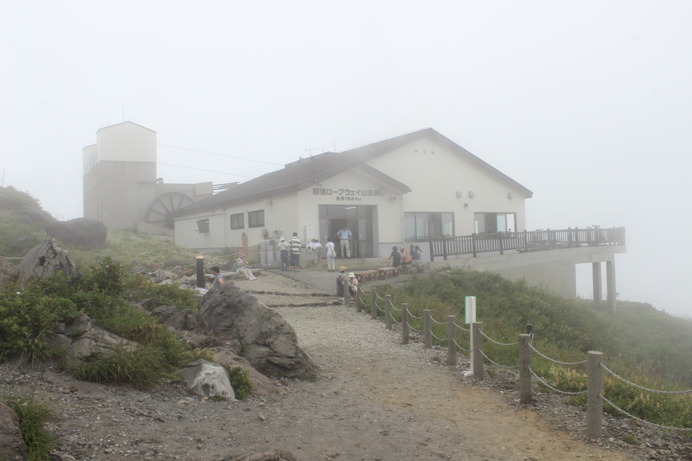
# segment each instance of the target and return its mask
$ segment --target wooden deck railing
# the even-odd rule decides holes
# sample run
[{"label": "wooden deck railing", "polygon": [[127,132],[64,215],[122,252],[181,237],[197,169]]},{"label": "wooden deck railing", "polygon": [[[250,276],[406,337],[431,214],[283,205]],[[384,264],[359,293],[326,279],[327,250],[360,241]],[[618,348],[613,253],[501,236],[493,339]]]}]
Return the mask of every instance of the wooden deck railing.
[{"label": "wooden deck railing", "polygon": [[510,250],[523,252],[561,249],[588,246],[625,245],[625,227],[616,228],[590,228],[586,229],[570,228],[563,230],[544,230],[517,232],[507,232],[483,234],[473,234],[468,236],[450,237],[429,240],[429,253],[431,262],[437,257],[442,257],[446,260],[449,256],[471,254],[476,257],[478,253],[489,252],[498,252],[502,254],[506,251]]}]

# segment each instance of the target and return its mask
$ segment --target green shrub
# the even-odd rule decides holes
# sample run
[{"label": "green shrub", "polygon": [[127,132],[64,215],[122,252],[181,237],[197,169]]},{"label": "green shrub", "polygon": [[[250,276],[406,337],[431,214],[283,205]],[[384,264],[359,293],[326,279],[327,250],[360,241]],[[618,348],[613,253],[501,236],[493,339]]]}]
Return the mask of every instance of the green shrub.
[{"label": "green shrub", "polygon": [[139,302],[145,308],[150,311],[155,308],[164,305],[174,305],[180,310],[198,310],[193,291],[180,289],[176,284],[154,284],[149,277],[139,275],[131,277],[131,282],[126,295],[128,300]]},{"label": "green shrub", "polygon": [[74,303],[66,298],[45,295],[38,290],[28,290],[21,292],[6,288],[0,291],[0,359],[6,359],[19,356],[29,361],[40,360],[52,357],[53,351],[49,346],[50,336],[57,324],[77,315],[78,311]]},{"label": "green shrub", "polygon": [[227,366],[224,366],[228,373],[230,382],[234,390],[235,395],[237,399],[242,400],[250,396],[252,388],[252,384],[249,378],[247,370],[240,367],[235,367],[231,368]]},{"label": "green shrub", "polygon": [[41,461],[48,460],[53,447],[53,436],[46,428],[46,423],[51,415],[51,411],[44,405],[22,397],[9,397],[2,400],[18,415],[18,417],[21,433],[28,450],[27,461]]}]

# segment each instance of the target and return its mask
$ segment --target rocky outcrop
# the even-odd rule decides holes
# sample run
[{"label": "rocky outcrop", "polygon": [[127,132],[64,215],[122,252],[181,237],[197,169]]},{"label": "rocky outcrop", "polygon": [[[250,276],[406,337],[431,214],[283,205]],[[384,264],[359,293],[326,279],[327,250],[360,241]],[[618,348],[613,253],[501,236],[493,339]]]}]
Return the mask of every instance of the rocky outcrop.
[{"label": "rocky outcrop", "polygon": [[80,275],[77,266],[67,252],[58,247],[55,239],[48,239],[35,247],[26,254],[17,268],[16,272],[19,284],[24,284],[33,278],[44,278],[53,276],[60,271],[69,276],[76,277]]},{"label": "rocky outcrop", "polygon": [[298,345],[295,330],[277,313],[258,301],[255,297],[242,292],[230,282],[218,289],[209,291],[201,301],[199,307],[199,317],[205,328],[214,335],[224,339],[234,339],[240,342],[241,348],[239,352],[254,368],[267,376],[306,379],[315,379],[317,375],[317,367]]},{"label": "rocky outcrop", "polygon": [[124,348],[129,351],[133,351],[138,347],[136,343],[125,339],[111,333],[94,323],[93,320],[86,315],[82,314],[67,324],[61,324],[57,327],[55,336],[52,341],[55,348],[65,350],[68,364],[75,365],[79,363],[83,358],[98,355],[103,355],[107,356],[114,353],[116,348]]},{"label": "rocky outcrop", "polygon": [[10,407],[0,402],[0,460],[13,461],[17,460],[19,461],[24,460],[27,452],[27,448],[23,440],[17,415]]},{"label": "rocky outcrop", "polygon": [[105,225],[101,222],[85,218],[78,218],[67,221],[58,221],[50,223],[46,227],[46,233],[61,242],[86,248],[101,248],[105,243],[107,235],[107,230]]}]

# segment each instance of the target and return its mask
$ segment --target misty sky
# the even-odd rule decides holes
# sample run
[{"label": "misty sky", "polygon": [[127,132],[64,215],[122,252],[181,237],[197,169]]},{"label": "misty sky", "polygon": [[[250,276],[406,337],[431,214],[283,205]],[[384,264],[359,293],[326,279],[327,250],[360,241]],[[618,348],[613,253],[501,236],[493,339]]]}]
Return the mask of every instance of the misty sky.
[{"label": "misty sky", "polygon": [[[243,182],[302,157],[328,150],[342,151],[430,126],[535,192],[527,204],[527,229],[598,226],[626,226],[629,252],[615,257],[619,299],[648,302],[675,315],[692,316],[692,303],[686,289],[690,281],[692,214],[689,210],[692,137],[692,0],[450,1],[272,1],[168,0],[70,1],[0,0],[0,171],[2,184],[30,193],[57,219],[82,217],[82,147],[95,143],[98,128],[128,120],[158,132],[158,175],[168,182]],[[585,266],[580,279],[590,279],[590,266]],[[588,297],[589,286],[579,288]]]}]

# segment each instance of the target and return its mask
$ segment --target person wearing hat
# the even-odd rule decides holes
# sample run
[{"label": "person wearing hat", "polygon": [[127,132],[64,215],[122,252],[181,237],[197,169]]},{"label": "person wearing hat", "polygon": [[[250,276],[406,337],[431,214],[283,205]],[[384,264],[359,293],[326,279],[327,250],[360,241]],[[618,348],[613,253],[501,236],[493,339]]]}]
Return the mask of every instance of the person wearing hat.
[{"label": "person wearing hat", "polygon": [[287,271],[289,262],[289,244],[286,242],[284,237],[281,237],[278,247],[280,251],[280,258],[282,266],[282,271]]},{"label": "person wearing hat", "polygon": [[321,261],[321,256],[322,246],[318,238],[314,237],[306,245],[306,249],[307,247],[309,253],[313,254],[313,262],[315,265],[319,265]]},{"label": "person wearing hat", "polygon": [[351,299],[356,298],[358,289],[358,280],[354,272],[350,272],[348,276],[348,292],[349,296]]},{"label": "person wearing hat", "polygon": [[346,275],[346,270],[347,270],[346,266],[340,266],[339,269],[340,273],[337,277],[336,281],[337,289],[337,296],[340,301],[344,301],[345,293],[345,288],[348,282],[348,279]]},{"label": "person wearing hat", "polygon": [[330,238],[325,245],[327,262],[328,270],[330,272],[335,272],[335,263],[336,253],[335,246],[334,242]]}]

